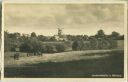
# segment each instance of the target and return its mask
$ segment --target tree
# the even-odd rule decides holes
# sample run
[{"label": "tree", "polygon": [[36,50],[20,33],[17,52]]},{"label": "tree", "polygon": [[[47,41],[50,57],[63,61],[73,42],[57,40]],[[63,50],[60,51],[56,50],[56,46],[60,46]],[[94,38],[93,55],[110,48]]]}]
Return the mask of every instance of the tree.
[{"label": "tree", "polygon": [[120,36],[121,35],[117,32],[113,31],[111,35],[111,38],[115,40],[118,40]]},{"label": "tree", "polygon": [[15,48],[20,46],[21,42],[19,40],[20,36],[21,38],[20,33],[10,33],[6,31],[4,33],[4,41],[5,51],[15,51]]},{"label": "tree", "polygon": [[32,32],[31,35],[31,37],[36,37],[36,33],[34,32]]},{"label": "tree", "polygon": [[88,35],[84,35],[83,38],[84,41],[87,41],[88,39]]},{"label": "tree", "polygon": [[9,37],[9,32],[8,31],[4,31],[4,51],[10,51],[11,49],[11,39]]},{"label": "tree", "polygon": [[15,37],[17,39],[21,37],[20,33],[17,32],[13,34]]},{"label": "tree", "polygon": [[64,52],[65,50],[65,45],[63,44],[57,44],[56,47],[57,52]]},{"label": "tree", "polygon": [[72,45],[72,49],[74,50],[78,50],[78,44],[79,46],[78,41],[74,41]]},{"label": "tree", "polygon": [[103,38],[105,35],[104,31],[101,29],[100,29],[95,36],[97,38]]},{"label": "tree", "polygon": [[20,46],[20,50],[23,52],[32,53],[33,48],[31,40],[28,40],[24,41],[24,43]]},{"label": "tree", "polygon": [[82,40],[80,41],[77,40],[73,42],[72,47],[73,50],[83,50],[84,48],[84,42]]},{"label": "tree", "polygon": [[89,45],[90,49],[97,49],[98,47],[98,39],[94,37],[91,37],[90,40],[90,47]]},{"label": "tree", "polygon": [[23,34],[20,38],[21,42],[23,42],[29,39],[29,35]]},{"label": "tree", "polygon": [[118,39],[120,40],[124,40],[124,35],[120,35]]},{"label": "tree", "polygon": [[52,53],[56,52],[55,47],[56,46],[50,45],[46,45],[46,49],[47,53]]},{"label": "tree", "polygon": [[48,41],[48,37],[41,35],[39,35],[38,38],[38,40],[43,41]]},{"label": "tree", "polygon": [[53,36],[48,40],[52,41],[56,41],[55,37]]},{"label": "tree", "polygon": [[46,53],[47,52],[46,45],[42,44],[41,45],[41,51],[42,53]]},{"label": "tree", "polygon": [[39,39],[35,38],[29,38],[28,40],[24,41],[24,42],[20,47],[20,49],[24,52],[30,53],[34,53],[35,56],[38,52],[42,52],[41,42],[37,40]]}]

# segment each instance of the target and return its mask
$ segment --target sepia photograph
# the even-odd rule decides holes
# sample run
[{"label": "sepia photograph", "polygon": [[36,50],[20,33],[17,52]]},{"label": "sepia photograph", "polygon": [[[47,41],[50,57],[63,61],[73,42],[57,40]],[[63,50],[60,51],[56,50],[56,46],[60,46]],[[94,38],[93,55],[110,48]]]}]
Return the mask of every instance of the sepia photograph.
[{"label": "sepia photograph", "polygon": [[124,42],[126,42],[125,11],[125,5],[121,3],[108,3],[104,4],[98,3],[4,3],[4,77],[7,78],[124,78],[124,65],[125,49]]}]

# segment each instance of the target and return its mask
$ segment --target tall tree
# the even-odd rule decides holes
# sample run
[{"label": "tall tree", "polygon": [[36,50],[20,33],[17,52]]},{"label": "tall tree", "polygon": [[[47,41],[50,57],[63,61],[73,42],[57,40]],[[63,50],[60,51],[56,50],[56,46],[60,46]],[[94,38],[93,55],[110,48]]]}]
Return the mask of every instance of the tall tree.
[{"label": "tall tree", "polygon": [[105,35],[104,31],[101,29],[100,29],[95,36],[98,38],[103,38]]},{"label": "tall tree", "polygon": [[112,37],[113,39],[118,40],[120,35],[118,32],[113,31],[111,35],[111,39]]},{"label": "tall tree", "polygon": [[36,37],[36,33],[34,32],[32,32],[31,35],[31,37]]}]

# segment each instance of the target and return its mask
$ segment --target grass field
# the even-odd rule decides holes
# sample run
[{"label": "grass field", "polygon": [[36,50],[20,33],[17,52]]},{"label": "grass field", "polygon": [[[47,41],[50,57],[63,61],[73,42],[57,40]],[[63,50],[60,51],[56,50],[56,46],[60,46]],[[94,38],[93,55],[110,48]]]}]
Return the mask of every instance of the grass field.
[{"label": "grass field", "polygon": [[[5,53],[5,77],[35,77],[39,78],[48,77],[65,77],[69,78],[80,77],[78,78],[86,77],[90,77],[88,78],[94,77],[95,74],[96,75],[110,75],[108,77],[123,77],[123,68],[124,64],[123,59],[124,61],[124,55],[123,50],[89,50],[85,51],[74,51],[58,53],[50,54],[43,54],[43,56],[33,56],[27,57],[25,52],[20,54],[21,56],[19,60],[14,60],[13,57],[13,53],[15,52],[9,52]],[[107,76],[95,76],[96,77],[105,77]],[[112,76],[113,74],[118,76]]]}]

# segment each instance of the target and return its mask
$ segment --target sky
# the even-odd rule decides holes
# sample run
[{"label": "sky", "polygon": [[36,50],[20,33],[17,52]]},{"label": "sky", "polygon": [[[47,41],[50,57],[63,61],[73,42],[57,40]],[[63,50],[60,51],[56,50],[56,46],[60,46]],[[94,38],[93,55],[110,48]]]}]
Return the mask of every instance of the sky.
[{"label": "sky", "polygon": [[24,4],[18,3],[20,4],[9,3],[11,4],[5,4],[4,15],[4,28],[9,32],[16,32],[29,34],[28,33],[34,32],[38,34],[49,36],[56,35],[57,33],[57,28],[63,28],[63,32],[64,34],[79,35],[92,35],[96,34],[99,29],[103,29],[106,34],[111,34],[112,31],[116,31],[123,35],[124,31],[124,5],[120,4]]}]

